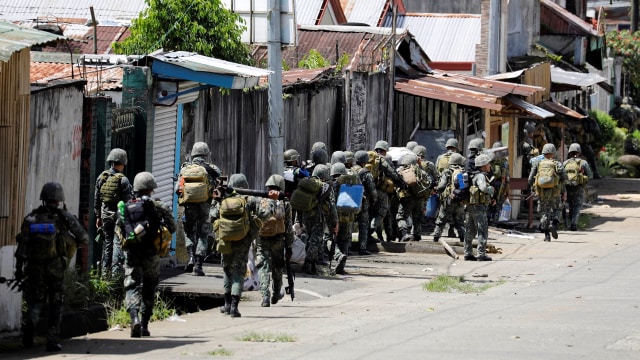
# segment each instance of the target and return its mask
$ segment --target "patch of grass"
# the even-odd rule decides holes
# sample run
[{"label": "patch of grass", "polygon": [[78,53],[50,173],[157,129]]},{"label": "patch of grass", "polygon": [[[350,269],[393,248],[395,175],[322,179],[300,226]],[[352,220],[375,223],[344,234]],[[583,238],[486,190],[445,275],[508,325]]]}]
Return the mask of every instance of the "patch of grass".
[{"label": "patch of grass", "polygon": [[252,332],[237,339],[240,341],[261,342],[295,342],[296,340],[295,338],[285,334],[275,334],[267,333],[261,334],[256,332]]},{"label": "patch of grass", "polygon": [[219,349],[208,352],[208,355],[213,356],[232,356],[233,354],[232,352],[223,348],[222,348],[220,349]]},{"label": "patch of grass", "polygon": [[482,284],[478,285],[470,282],[465,282],[464,277],[462,276],[440,275],[423,285],[423,290],[431,292],[450,292],[473,293],[477,293],[485,291],[490,288],[499,285],[503,283],[503,281]]},{"label": "patch of grass", "polygon": [[577,225],[578,229],[586,229],[590,227],[590,222],[591,218],[588,214],[580,213],[578,220],[578,224]]},{"label": "patch of grass", "polygon": [[116,326],[120,326],[121,328],[125,328],[129,326],[131,319],[129,313],[124,305],[115,305],[112,303],[108,302],[104,304],[106,309],[107,317],[107,322],[108,328],[112,328]]},{"label": "patch of grass", "polygon": [[156,297],[153,310],[153,313],[151,317],[151,321],[163,320],[171,316],[176,310],[172,307],[172,301],[162,296],[156,291]]}]

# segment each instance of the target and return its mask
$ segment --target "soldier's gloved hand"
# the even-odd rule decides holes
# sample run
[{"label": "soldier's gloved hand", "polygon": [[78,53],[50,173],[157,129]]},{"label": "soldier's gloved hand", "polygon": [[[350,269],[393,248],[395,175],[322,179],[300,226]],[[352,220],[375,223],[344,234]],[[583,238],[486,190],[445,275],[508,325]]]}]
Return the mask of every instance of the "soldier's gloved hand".
[{"label": "soldier's gloved hand", "polygon": [[286,247],[285,250],[285,257],[287,262],[289,262],[291,260],[292,254],[292,248],[290,247]]}]

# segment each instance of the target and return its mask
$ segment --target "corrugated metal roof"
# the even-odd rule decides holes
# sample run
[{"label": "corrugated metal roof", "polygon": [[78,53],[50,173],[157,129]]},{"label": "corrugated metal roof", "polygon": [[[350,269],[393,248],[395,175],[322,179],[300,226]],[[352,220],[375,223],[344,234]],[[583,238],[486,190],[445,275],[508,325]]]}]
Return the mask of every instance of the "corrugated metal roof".
[{"label": "corrugated metal roof", "polygon": [[540,24],[541,35],[550,34],[575,35],[578,36],[597,36],[601,35],[593,26],[564,8],[561,6],[549,0],[540,0],[541,7]]},{"label": "corrugated metal roof", "polygon": [[[288,86],[303,83],[309,83],[313,82],[318,79],[332,74],[337,77],[342,76],[338,74],[334,74],[335,68],[333,67],[325,67],[327,68],[307,69],[297,69],[285,71],[282,72],[282,86]],[[259,86],[266,86],[268,83],[268,76],[264,76],[260,78]]]},{"label": "corrugated metal roof", "polygon": [[348,22],[357,23],[365,23],[373,27],[378,27],[384,15],[386,7],[387,0],[342,0],[341,3],[343,10]]},{"label": "corrugated metal roof", "polygon": [[505,95],[504,99],[514,105],[518,108],[533,116],[537,118],[543,119],[553,117],[555,114],[542,108],[527,102],[524,100],[510,94],[506,96]]},{"label": "corrugated metal roof", "polygon": [[[475,55],[476,45],[480,43],[481,27],[480,15],[468,14],[454,14],[409,13],[398,16],[396,26],[408,29],[432,61],[437,62],[476,62]],[[392,27],[391,18],[387,17],[382,26]]]},{"label": "corrugated metal roof", "polygon": [[54,41],[64,39],[64,37],[42,31],[22,28],[12,24],[3,22],[0,22],[0,61],[8,61],[12,54],[15,52],[34,45],[43,44]]},{"label": "corrugated metal roof", "polygon": [[456,74],[449,74],[433,73],[417,79],[410,79],[397,80],[394,88],[398,91],[418,96],[430,98],[475,107],[501,111],[503,107],[498,100],[502,99],[511,94],[521,96],[529,96],[539,92],[544,91],[544,88],[485,79],[475,77]]},{"label": "corrugated metal roof", "polygon": [[130,19],[137,18],[140,12],[148,6],[144,0],[103,0],[91,2],[84,0],[2,0],[0,7],[0,18],[11,21],[31,20],[41,18],[54,19],[58,18],[87,19],[91,19],[90,6],[93,6],[96,19],[100,22],[112,20],[124,23],[130,23]]},{"label": "corrugated metal roof", "polygon": [[601,82],[606,82],[607,79],[597,74],[591,73],[587,73],[567,71],[564,70],[555,66],[551,66],[551,78],[553,83],[571,85],[581,87],[586,87],[591,86],[597,84]]},{"label": "corrugated metal roof", "polygon": [[296,10],[296,21],[298,25],[317,25],[317,22],[324,0],[301,0],[295,2]]},{"label": "corrugated metal roof", "polygon": [[583,119],[588,117],[587,115],[583,115],[578,112],[559,103],[551,101],[546,101],[538,105],[541,107],[557,114],[563,115],[569,117],[577,119]]},{"label": "corrugated metal roof", "polygon": [[[67,53],[70,51],[76,54],[93,54],[94,50],[93,40],[94,36],[92,27],[83,26],[83,31],[77,31],[77,34],[73,37],[75,41],[70,41],[69,44],[59,44],[55,47],[47,47],[42,49],[42,51],[49,52],[63,52]],[[123,26],[97,26],[97,54],[112,54],[111,44],[115,42],[121,41],[130,36],[129,27]],[[67,36],[66,26],[63,33]]]},{"label": "corrugated metal roof", "polygon": [[53,63],[31,62],[30,67],[30,83],[35,84],[46,84],[58,80],[83,79],[87,81],[86,90],[88,94],[94,94],[100,91],[122,89],[122,84],[123,72],[121,67],[117,66],[88,66],[84,67],[85,72],[83,72],[83,68],[73,64]]}]

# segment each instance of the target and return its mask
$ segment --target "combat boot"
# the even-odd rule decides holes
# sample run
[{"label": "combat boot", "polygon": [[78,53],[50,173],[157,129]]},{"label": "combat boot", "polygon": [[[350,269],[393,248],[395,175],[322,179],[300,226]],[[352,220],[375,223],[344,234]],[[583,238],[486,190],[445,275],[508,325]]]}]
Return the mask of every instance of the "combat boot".
[{"label": "combat boot", "polygon": [[306,273],[312,275],[317,275],[317,270],[315,261],[305,260],[304,266],[303,268],[305,272]]},{"label": "combat boot", "polygon": [[138,315],[138,311],[136,310],[130,310],[129,312],[131,319],[131,330],[130,337],[134,338],[138,338],[141,337],[141,324]]},{"label": "combat boot", "polygon": [[369,243],[379,243],[382,241],[383,241],[381,232],[377,233],[378,238],[373,237],[372,234],[376,233],[376,230],[372,228],[370,228],[368,232],[368,238],[367,236],[368,242]]},{"label": "combat boot", "polygon": [[452,238],[456,238],[457,237],[453,226],[449,225],[448,233],[448,237]]},{"label": "combat boot", "polygon": [[439,242],[440,236],[438,235],[434,235],[433,240],[433,242],[437,242],[435,243]]},{"label": "combat boot", "polygon": [[343,275],[345,274],[345,270],[344,269],[346,264],[347,256],[345,256],[343,255],[340,259],[334,273]]},{"label": "combat boot", "polygon": [[61,345],[58,341],[52,340],[48,340],[46,344],[46,351],[49,352],[54,352],[61,351],[62,349]]},{"label": "combat boot", "polygon": [[545,242],[549,242],[551,241],[549,232],[547,231],[545,231],[545,235],[544,240]]},{"label": "combat boot", "polygon": [[141,334],[143,337],[147,336],[146,337],[150,336],[150,333],[148,329],[148,325],[150,320],[150,315],[146,314],[142,314],[141,323]]},{"label": "combat boot", "polygon": [[229,313],[231,317],[241,317],[241,315],[239,311],[238,310],[238,305],[240,300],[240,296],[238,295],[234,295],[230,296],[232,297],[230,309],[230,313]]},{"label": "combat boot", "polygon": [[203,261],[203,257],[201,256],[196,256],[196,262],[195,266],[193,270],[193,275],[196,276],[205,276],[205,274],[202,267]]},{"label": "combat boot", "polygon": [[220,308],[220,311],[221,313],[229,315],[230,313],[230,308],[232,300],[231,294],[229,293],[225,293],[224,296],[225,301],[224,305]]},{"label": "combat boot", "polygon": [[406,229],[401,229],[400,232],[401,237],[401,241],[404,242],[413,240],[413,237],[409,234],[408,233]]},{"label": "combat boot", "polygon": [[189,273],[193,272],[194,267],[195,263],[194,252],[194,247],[192,246],[187,246],[187,253],[189,257],[189,259],[187,264],[184,269],[185,272]]},{"label": "combat boot", "polygon": [[276,291],[274,289],[274,292],[271,298],[271,304],[275,305],[276,304],[281,300],[284,296],[285,295],[281,294],[280,290]]},{"label": "combat boot", "polygon": [[549,229],[553,238],[556,239],[558,238],[557,228],[558,220],[553,220],[551,226],[550,224]]},{"label": "combat boot", "polygon": [[263,295],[261,306],[262,307],[270,307],[270,296],[268,292],[267,293],[266,295]]},{"label": "combat boot", "polygon": [[477,257],[477,261],[492,261],[492,258],[484,254],[482,255],[480,255]]}]

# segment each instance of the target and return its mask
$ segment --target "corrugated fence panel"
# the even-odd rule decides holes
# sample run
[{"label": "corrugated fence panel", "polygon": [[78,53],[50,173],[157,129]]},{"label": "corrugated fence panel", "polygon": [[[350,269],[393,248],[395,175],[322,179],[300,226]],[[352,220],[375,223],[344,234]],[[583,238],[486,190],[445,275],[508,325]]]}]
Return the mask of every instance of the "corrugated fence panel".
[{"label": "corrugated fence panel", "polygon": [[159,198],[166,204],[173,204],[173,188],[174,184],[173,180],[175,161],[176,139],[177,106],[165,107],[155,106],[153,145],[152,172],[156,180],[158,187],[155,191],[153,196]]}]

